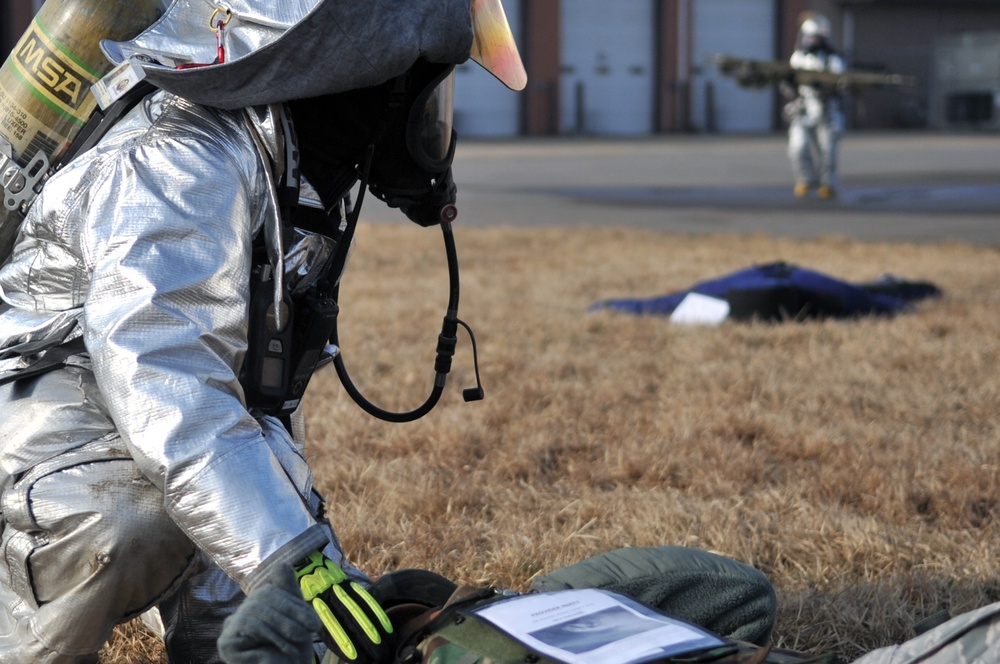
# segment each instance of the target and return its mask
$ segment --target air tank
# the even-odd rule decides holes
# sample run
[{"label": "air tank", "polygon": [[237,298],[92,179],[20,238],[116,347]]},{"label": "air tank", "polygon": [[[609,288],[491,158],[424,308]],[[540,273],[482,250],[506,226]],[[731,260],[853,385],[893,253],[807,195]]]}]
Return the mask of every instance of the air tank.
[{"label": "air tank", "polygon": [[154,22],[160,14],[161,0],[46,0],[0,69],[0,184],[3,188],[3,205],[0,209],[0,264],[7,258],[25,207],[24,190],[64,153],[97,107],[89,88],[113,67],[98,47],[101,39],[129,40]]}]

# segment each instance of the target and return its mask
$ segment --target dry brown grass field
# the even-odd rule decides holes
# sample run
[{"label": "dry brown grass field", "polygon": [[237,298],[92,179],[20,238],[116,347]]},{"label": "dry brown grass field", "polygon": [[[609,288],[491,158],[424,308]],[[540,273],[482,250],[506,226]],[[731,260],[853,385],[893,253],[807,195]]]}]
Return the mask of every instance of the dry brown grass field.
[{"label": "dry brown grass field", "polygon": [[[475,384],[469,339],[463,331],[444,397],[431,415],[408,425],[373,420],[349,399],[331,368],[315,377],[306,406],[313,467],[343,544],[353,559],[374,576],[399,567],[425,567],[462,582],[525,588],[533,575],[621,546],[683,545],[708,549],[753,565],[769,576],[781,603],[775,635],[779,646],[837,652],[848,657],[910,637],[912,623],[945,608],[957,613],[1000,598],[1000,250],[954,243],[931,245],[861,243],[833,237],[804,242],[760,236],[684,236],[635,230],[466,228],[456,227],[462,282],[460,315],[477,333],[485,401],[463,404],[460,391]],[[383,406],[406,410],[421,403],[431,387],[434,344],[446,303],[447,286],[440,232],[407,225],[362,225],[341,294],[341,337],[346,365],[362,390]],[[888,274],[935,282],[946,294],[896,318],[775,324],[727,322],[716,328],[679,327],[662,318],[586,312],[596,299],[660,295],[743,267],[780,259],[856,282]],[[133,624],[118,630],[102,661],[112,663],[165,661],[156,642]]]}]

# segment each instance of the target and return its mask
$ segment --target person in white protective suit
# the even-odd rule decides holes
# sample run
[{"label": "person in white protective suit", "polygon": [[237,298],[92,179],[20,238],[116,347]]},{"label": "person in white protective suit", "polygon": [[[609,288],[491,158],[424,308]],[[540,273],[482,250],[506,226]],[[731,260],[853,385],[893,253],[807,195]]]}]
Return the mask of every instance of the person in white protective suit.
[{"label": "person in white protective suit", "polygon": [[[796,197],[806,197],[813,189],[821,199],[832,199],[838,191],[838,145],[844,126],[841,97],[836,89],[814,85],[782,86],[787,96],[792,98],[785,106],[785,116],[789,123],[788,155],[790,159],[795,180],[794,193]],[[790,57],[790,64],[794,69],[843,73],[845,68],[843,60],[833,46],[829,21],[824,15],[811,13],[800,23],[797,48]]]},{"label": "person in white protective suit", "polygon": [[[93,662],[116,625],[158,608],[170,662],[218,663],[216,643],[223,620],[279,566],[293,565],[300,587],[320,618],[317,645],[353,663],[383,661],[394,639],[384,613],[365,591],[370,579],[346,559],[313,486],[297,416],[272,416],[248,403],[240,373],[248,351],[250,284],[255,238],[267,247],[275,296],[306,286],[333,251],[329,237],[292,229],[283,220],[279,183],[294,182],[292,133],[322,161],[322,144],[340,131],[309,104],[404,78],[419,63],[447,68],[478,54],[473,26],[476,6],[498,1],[410,0],[404,3],[346,3],[329,0],[173,0],[158,21],[132,41],[101,45],[111,61],[134,60],[154,88],[97,142],[52,176],[31,205],[0,279],[0,664]],[[302,162],[327,211],[335,210],[340,194],[357,180],[353,153],[343,169]],[[344,143],[363,147],[370,137],[349,135]],[[394,199],[418,207],[420,195]],[[455,192],[430,192],[438,203]],[[305,120],[293,133],[296,112]]]}]

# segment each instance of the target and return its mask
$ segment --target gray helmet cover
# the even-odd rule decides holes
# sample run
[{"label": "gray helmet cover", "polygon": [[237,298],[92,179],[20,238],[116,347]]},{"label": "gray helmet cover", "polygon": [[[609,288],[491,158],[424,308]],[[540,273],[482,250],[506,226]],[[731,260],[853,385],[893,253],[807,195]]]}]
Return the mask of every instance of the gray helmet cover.
[{"label": "gray helmet cover", "polygon": [[[473,40],[470,0],[228,0],[174,0],[159,20],[135,38],[125,42],[101,41],[102,50],[115,65],[131,57],[142,67],[146,79],[158,87],[199,104],[229,109],[300,99],[376,85],[404,73],[420,58],[436,63],[460,64],[469,58]],[[228,19],[222,32],[226,62],[214,65],[219,47],[213,24]],[[194,63],[206,66],[177,69],[179,63]]]}]

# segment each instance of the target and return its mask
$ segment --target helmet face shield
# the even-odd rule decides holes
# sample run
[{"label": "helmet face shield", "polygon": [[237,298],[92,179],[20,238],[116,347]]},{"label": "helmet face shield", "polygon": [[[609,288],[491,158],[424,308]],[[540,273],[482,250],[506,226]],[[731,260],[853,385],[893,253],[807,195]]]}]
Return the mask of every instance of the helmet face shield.
[{"label": "helmet face shield", "polygon": [[527,76],[502,5],[501,0],[472,0],[471,11],[473,31],[473,43],[470,57],[512,90],[518,91],[525,89],[527,82]]},{"label": "helmet face shield", "polygon": [[453,126],[454,110],[454,67],[449,67],[432,80],[416,98],[410,110],[406,137],[407,147],[411,155],[418,164],[430,172],[441,172],[449,167],[454,154]]}]

